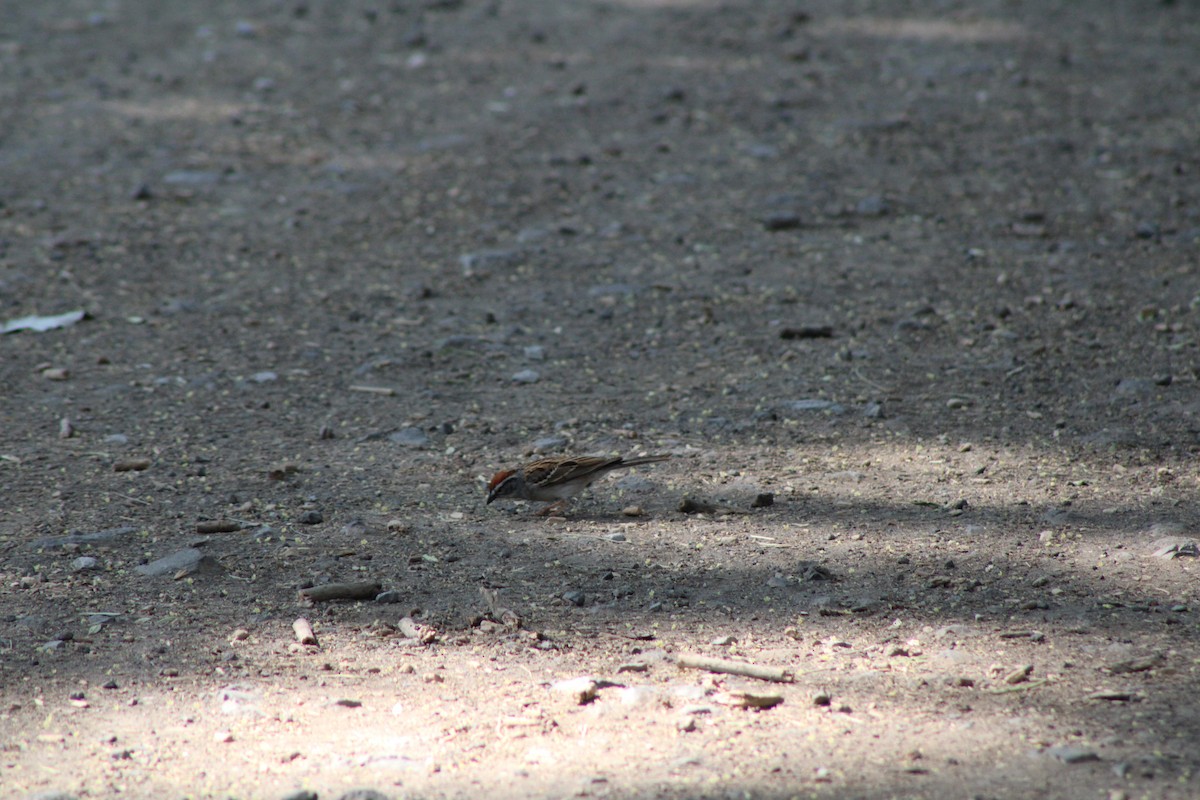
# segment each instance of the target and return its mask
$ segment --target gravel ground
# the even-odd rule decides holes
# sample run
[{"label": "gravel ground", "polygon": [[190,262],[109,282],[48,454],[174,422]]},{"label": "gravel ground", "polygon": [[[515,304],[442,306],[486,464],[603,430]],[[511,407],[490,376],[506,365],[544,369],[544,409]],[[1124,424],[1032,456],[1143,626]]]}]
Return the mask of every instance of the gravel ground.
[{"label": "gravel ground", "polygon": [[[1183,799],[1200,795],[1197,595],[1200,267],[1200,8],[1194,2],[784,2],[472,0],[204,3],[66,0],[9,5],[0,17],[0,659],[0,794],[6,797],[466,798]],[[483,501],[491,473],[546,454],[672,455],[602,480],[559,516],[536,517],[537,504]]]}]

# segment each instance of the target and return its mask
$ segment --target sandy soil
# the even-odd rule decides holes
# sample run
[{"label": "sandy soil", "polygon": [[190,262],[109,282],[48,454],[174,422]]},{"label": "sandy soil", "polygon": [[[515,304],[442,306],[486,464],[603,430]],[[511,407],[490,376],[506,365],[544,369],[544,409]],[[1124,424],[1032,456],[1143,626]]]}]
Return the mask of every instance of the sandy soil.
[{"label": "sandy soil", "polygon": [[[1191,2],[1045,2],[464,0],[198,3],[69,1],[8,4],[0,18],[0,323],[81,310],[82,320],[0,335],[0,787],[3,797],[472,798],[1191,798],[1200,795],[1197,596],[1200,250],[1200,7]],[[671,453],[671,460],[607,477],[558,518],[535,517],[531,504],[482,504],[489,475],[537,455]],[[689,654],[775,669],[782,682],[683,666]],[[378,583],[365,600],[312,601],[301,592],[333,583]],[[318,644],[299,644],[292,623],[309,620]]]}]

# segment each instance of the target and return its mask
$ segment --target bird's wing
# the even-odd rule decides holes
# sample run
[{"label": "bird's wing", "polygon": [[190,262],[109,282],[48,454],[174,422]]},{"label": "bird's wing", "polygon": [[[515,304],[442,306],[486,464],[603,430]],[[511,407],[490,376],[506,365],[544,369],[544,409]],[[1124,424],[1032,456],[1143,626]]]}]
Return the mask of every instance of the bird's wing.
[{"label": "bird's wing", "polygon": [[622,465],[622,459],[618,457],[580,457],[564,459],[549,458],[531,463],[526,468],[526,481],[537,485],[567,483],[604,472],[615,467]]}]

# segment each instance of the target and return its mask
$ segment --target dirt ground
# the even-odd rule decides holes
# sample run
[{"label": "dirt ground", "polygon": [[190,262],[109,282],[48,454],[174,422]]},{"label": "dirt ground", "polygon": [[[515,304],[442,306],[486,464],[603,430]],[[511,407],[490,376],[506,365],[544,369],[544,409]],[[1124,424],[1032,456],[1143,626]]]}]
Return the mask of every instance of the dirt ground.
[{"label": "dirt ground", "polygon": [[[863,799],[1190,798],[1200,796],[1197,453],[1200,449],[1200,5],[1184,0],[959,1],[441,0],[178,2],[7,3],[0,17],[0,324],[81,310],[86,317],[0,335],[0,789],[2,797]],[[558,518],[535,517],[536,503],[482,503],[489,475],[538,454],[672,454],[599,483]],[[685,667],[688,655],[771,668],[782,682]],[[332,583],[371,583],[364,600],[312,600],[300,592]],[[299,644],[293,622],[309,620],[318,644]]]}]

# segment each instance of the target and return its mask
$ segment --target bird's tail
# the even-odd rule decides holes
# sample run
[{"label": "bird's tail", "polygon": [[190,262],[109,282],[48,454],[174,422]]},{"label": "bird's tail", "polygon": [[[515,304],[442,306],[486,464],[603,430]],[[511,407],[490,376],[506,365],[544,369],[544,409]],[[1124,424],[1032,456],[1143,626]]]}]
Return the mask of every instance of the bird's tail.
[{"label": "bird's tail", "polygon": [[663,461],[671,458],[671,454],[659,454],[655,455],[651,455],[622,459],[621,464],[622,467],[636,466],[638,465]]}]

